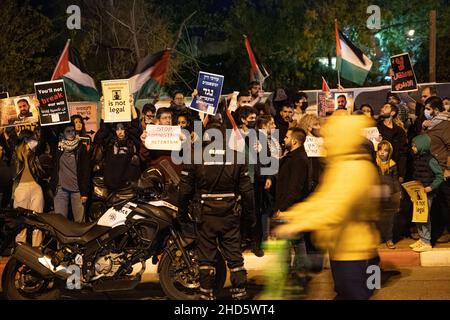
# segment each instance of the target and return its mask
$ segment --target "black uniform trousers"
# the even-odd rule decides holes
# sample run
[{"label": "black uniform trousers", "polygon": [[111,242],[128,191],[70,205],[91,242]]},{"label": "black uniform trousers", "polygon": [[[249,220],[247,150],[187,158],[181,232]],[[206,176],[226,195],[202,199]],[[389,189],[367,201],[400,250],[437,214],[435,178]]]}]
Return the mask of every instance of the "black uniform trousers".
[{"label": "black uniform trousers", "polygon": [[216,257],[219,247],[230,269],[241,267],[245,264],[243,258],[240,248],[240,217],[235,215],[231,212],[223,216],[203,215],[201,223],[198,230],[198,234],[197,249],[200,266],[204,265],[215,266]]}]

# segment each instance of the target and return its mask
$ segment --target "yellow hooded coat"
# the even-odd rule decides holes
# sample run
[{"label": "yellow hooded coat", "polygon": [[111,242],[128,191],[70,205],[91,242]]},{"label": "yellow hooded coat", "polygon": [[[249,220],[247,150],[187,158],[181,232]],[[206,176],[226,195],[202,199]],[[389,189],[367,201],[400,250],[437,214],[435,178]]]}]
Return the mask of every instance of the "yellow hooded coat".
[{"label": "yellow hooded coat", "polygon": [[314,240],[317,246],[329,251],[331,260],[342,261],[367,260],[377,256],[377,246],[380,242],[379,234],[374,222],[378,219],[378,201],[372,198],[374,186],[378,184],[378,176],[376,168],[370,161],[370,157],[362,152],[361,146],[363,142],[362,129],[371,126],[371,120],[363,116],[331,116],[322,130],[327,151],[327,165],[322,177],[322,181],[314,193],[305,201],[291,207],[287,212],[293,219],[292,223],[302,232],[307,231],[315,231]]}]

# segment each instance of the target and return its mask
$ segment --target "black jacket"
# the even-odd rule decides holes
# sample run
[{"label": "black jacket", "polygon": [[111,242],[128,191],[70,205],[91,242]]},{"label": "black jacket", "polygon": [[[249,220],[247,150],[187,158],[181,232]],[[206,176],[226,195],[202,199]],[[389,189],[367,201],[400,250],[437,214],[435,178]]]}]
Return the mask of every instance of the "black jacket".
[{"label": "black jacket", "polygon": [[383,122],[379,121],[377,124],[377,127],[384,140],[386,140],[390,142],[393,148],[392,158],[398,166],[399,176],[400,177],[404,178],[406,174],[406,164],[408,154],[408,150],[407,137],[405,131],[400,127],[394,124],[392,129],[385,126]]},{"label": "black jacket", "polygon": [[284,121],[279,114],[277,114],[274,120],[277,128],[279,131],[279,141],[283,148],[284,151],[284,140],[286,136],[287,132],[289,128],[289,123]]},{"label": "black jacket", "polygon": [[[76,161],[77,165],[77,179],[80,195],[85,197],[89,196],[90,190],[91,169],[90,158],[85,145],[80,142],[77,148],[72,152],[75,152]],[[54,161],[54,165],[52,173],[50,185],[52,190],[55,195],[59,182],[59,171],[60,159],[64,151],[57,149],[55,156],[53,157]]]},{"label": "black jacket", "polygon": [[289,153],[281,159],[277,183],[276,202],[277,210],[284,211],[296,203],[301,201],[309,194],[308,175],[309,167],[308,158],[303,145],[301,147]]},{"label": "black jacket", "polygon": [[[205,164],[185,164],[181,173],[180,189],[179,194],[179,201],[180,215],[187,215],[189,202],[194,199],[200,199],[202,194],[224,194],[233,193],[241,195],[242,199],[243,219],[251,222],[255,222],[254,201],[254,190],[249,178],[247,164],[237,164],[235,163],[225,163]],[[211,192],[211,189],[221,170],[223,165],[223,170],[219,180]],[[234,153],[234,160],[238,159],[236,151]],[[218,212],[210,212],[210,214],[222,214]],[[227,157],[225,153],[224,159]]]}]

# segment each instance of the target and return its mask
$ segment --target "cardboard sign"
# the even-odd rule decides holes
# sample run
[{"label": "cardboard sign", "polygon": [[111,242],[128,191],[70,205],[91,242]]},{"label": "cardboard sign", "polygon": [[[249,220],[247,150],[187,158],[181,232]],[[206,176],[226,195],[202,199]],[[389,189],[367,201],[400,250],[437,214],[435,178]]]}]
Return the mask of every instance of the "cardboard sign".
[{"label": "cardboard sign", "polygon": [[181,127],[177,126],[155,125],[147,125],[146,132],[147,132],[147,136],[145,140],[145,147],[150,150],[164,150],[181,151],[181,138],[180,140],[181,132]]},{"label": "cardboard sign", "polygon": [[121,122],[130,122],[131,120],[130,90],[129,84],[129,80],[125,79],[121,80],[111,80],[101,81],[102,85],[103,94],[104,100],[104,122],[108,123]]},{"label": "cardboard sign", "polygon": [[392,71],[391,74],[391,91],[397,93],[415,91],[417,90],[417,82],[415,74],[411,63],[410,58],[408,53],[404,53],[397,55],[390,57]]},{"label": "cardboard sign", "polygon": [[216,114],[223,86],[224,76],[200,71],[196,88],[198,92],[198,94],[194,99],[191,104],[190,108],[197,111],[212,115]]},{"label": "cardboard sign", "polygon": [[69,102],[70,115],[79,115],[83,118],[85,125],[86,132],[93,140],[95,134],[98,130],[97,113],[97,102]]},{"label": "cardboard sign", "polygon": [[37,99],[39,103],[40,121],[42,126],[54,125],[71,122],[68,109],[68,104],[63,80],[55,80],[57,81],[52,81],[36,83],[34,85]]},{"label": "cardboard sign", "polygon": [[304,145],[306,153],[307,153],[308,157],[324,157],[326,156],[326,152],[323,145],[324,143],[323,138],[319,138],[311,136],[307,136]]},{"label": "cardboard sign", "polygon": [[12,97],[0,100],[0,127],[6,127],[31,126],[35,127],[35,124],[39,121],[38,102],[35,95],[21,95],[23,96]]},{"label": "cardboard sign", "polygon": [[403,183],[402,185],[405,189],[409,195],[413,204],[413,217],[412,222],[423,223],[427,223],[428,219],[428,202],[427,195],[421,182],[417,181],[410,181],[412,182]]},{"label": "cardboard sign", "polygon": [[363,131],[364,136],[373,143],[374,147],[375,151],[376,150],[379,142],[378,141],[380,137],[380,134],[377,127],[370,127],[368,128],[364,128]]}]

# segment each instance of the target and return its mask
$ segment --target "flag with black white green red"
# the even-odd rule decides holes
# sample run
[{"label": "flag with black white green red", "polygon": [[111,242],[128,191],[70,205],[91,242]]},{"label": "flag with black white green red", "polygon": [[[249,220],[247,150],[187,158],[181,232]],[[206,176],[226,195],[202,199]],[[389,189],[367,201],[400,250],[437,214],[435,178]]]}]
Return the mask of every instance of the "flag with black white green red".
[{"label": "flag with black white green red", "polygon": [[96,88],[94,79],[88,74],[77,51],[70,44],[70,38],[66,44],[53,73],[51,80],[63,79],[67,95],[71,101],[100,101],[100,96]]},{"label": "flag with black white green red", "polygon": [[249,58],[251,66],[251,81],[256,81],[260,83],[262,85],[267,77],[269,77],[269,74],[262,64],[259,63],[256,58],[254,54],[247,36],[245,35],[244,34],[246,48]]},{"label": "flag with black white green red", "polygon": [[336,44],[336,57],[337,55],[336,67],[339,72],[341,77],[353,82],[359,85],[363,85],[368,74],[372,66],[372,61],[341,32],[338,27],[337,20],[335,24]]},{"label": "flag with black white green red", "polygon": [[159,91],[160,87],[164,85],[168,63],[170,58],[170,49],[166,49],[153,54],[149,54],[138,63],[134,71],[129,77],[130,83],[130,92],[135,95],[134,97],[135,101],[142,97],[153,94],[155,91]]}]

